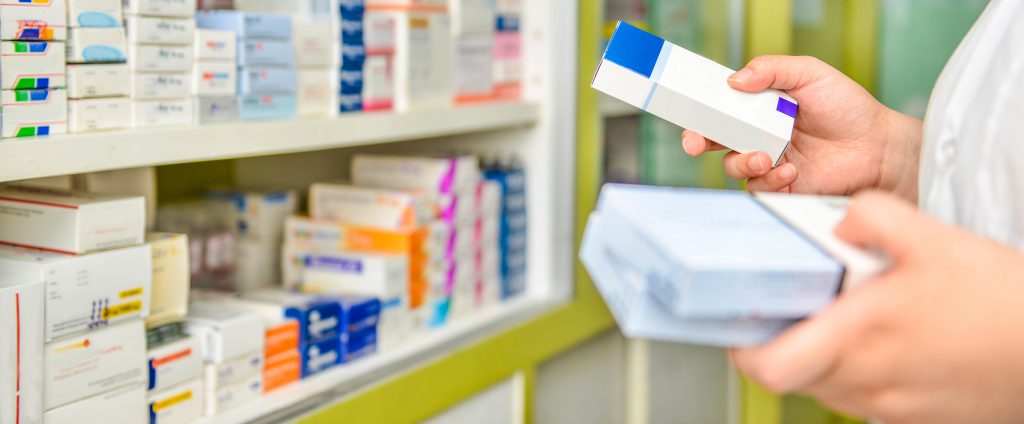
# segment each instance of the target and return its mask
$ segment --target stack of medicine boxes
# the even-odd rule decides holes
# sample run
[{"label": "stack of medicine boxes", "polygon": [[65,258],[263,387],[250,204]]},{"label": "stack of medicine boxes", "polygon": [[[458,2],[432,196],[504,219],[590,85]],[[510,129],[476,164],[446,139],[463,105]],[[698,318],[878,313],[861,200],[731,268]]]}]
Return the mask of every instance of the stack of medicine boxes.
[{"label": "stack of medicine boxes", "polygon": [[494,74],[495,96],[502,99],[518,99],[521,94],[521,85],[523,69],[522,62],[522,39],[520,29],[520,19],[522,15],[522,0],[497,0],[496,5],[497,13],[495,23],[494,50]]},{"label": "stack of medicine boxes", "polygon": [[[67,132],[67,92],[63,89],[65,85],[64,71],[55,65],[64,55],[55,51],[65,48],[60,41],[67,39],[65,0],[41,0],[32,2],[5,0],[0,5],[0,38],[2,42],[2,88],[2,138],[42,136]],[[31,75],[37,72],[41,73],[38,77]]]},{"label": "stack of medicine boxes", "polygon": [[517,295],[525,290],[525,284],[527,256],[527,219],[526,208],[525,175],[523,169],[514,160],[504,160],[499,163],[489,165],[485,171],[485,178],[497,182],[501,187],[501,213],[499,243],[501,254],[502,299],[506,299]]},{"label": "stack of medicine boxes", "polygon": [[188,322],[188,329],[200,339],[204,359],[202,389],[206,396],[197,396],[203,405],[203,416],[213,416],[260,396],[264,390],[263,368],[264,332],[263,319],[256,313],[229,305],[217,298],[193,299]]},{"label": "stack of medicine boxes", "polygon": [[395,86],[394,75],[396,32],[396,17],[392,14],[370,12],[365,14],[363,22],[366,59],[363,68],[363,84],[362,99],[363,111],[385,111],[392,110],[394,106],[394,94]]},{"label": "stack of medicine boxes", "polygon": [[117,411],[126,422],[145,422],[146,348],[143,320],[150,312],[152,268],[150,246],[143,243],[145,215],[143,197],[101,195],[17,186],[8,186],[0,190],[0,209],[20,211],[16,214],[0,215],[0,243],[34,248],[0,247],[0,267],[4,274],[25,275],[44,282],[45,297],[43,325],[38,329],[24,321],[21,329],[23,342],[44,338],[43,357],[43,421],[50,423],[109,422],[109,411]]},{"label": "stack of medicine boxes", "polygon": [[466,104],[489,100],[494,97],[494,64],[495,6],[493,0],[451,0],[452,13],[453,83],[456,104]]},{"label": "stack of medicine boxes", "polygon": [[452,294],[451,319],[457,319],[475,311],[494,304],[500,299],[500,253],[499,244],[501,200],[501,187],[497,182],[489,180],[480,180],[477,185],[473,197],[475,216],[471,217],[472,223],[472,248],[471,261],[472,273],[467,277],[470,281],[457,283]]},{"label": "stack of medicine boxes", "polygon": [[230,11],[204,11],[197,16],[199,27],[231,31],[237,35],[238,85],[240,116],[244,120],[280,119],[294,117],[297,111],[296,95],[297,81],[294,45],[291,40],[292,32],[290,16]]},{"label": "stack of medicine boxes", "polygon": [[239,120],[239,109],[237,93],[237,40],[235,32],[200,28],[195,32],[195,62],[192,75],[193,83],[195,125]]},{"label": "stack of medicine boxes", "polygon": [[125,30],[122,26],[122,0],[68,0],[68,24],[70,28],[67,48],[68,110],[69,131],[73,133],[97,130],[108,130],[128,128],[131,123],[131,105],[128,96],[130,89],[128,68],[125,62],[127,52]]},{"label": "stack of medicine boxes", "polygon": [[366,11],[374,21],[380,15],[393,17],[396,27],[396,36],[394,61],[395,109],[401,112],[418,109],[428,109],[451,106],[452,100],[452,38],[448,0],[367,0]]},{"label": "stack of medicine boxes", "polygon": [[364,65],[366,61],[366,53],[364,23],[364,18],[366,14],[364,0],[338,0],[338,29],[340,41],[337,45],[338,50],[333,57],[338,61],[334,64],[338,70],[338,112],[343,113],[360,111],[364,109],[363,100],[363,93]]},{"label": "stack of medicine boxes", "polygon": [[139,0],[127,0],[125,4],[126,23],[129,41],[129,66],[131,70],[131,87],[133,128],[157,125],[186,125],[192,122],[191,78],[195,24],[194,18],[196,4],[195,0],[169,1]]},{"label": "stack of medicine boxes", "polygon": [[336,102],[333,89],[336,74],[333,70],[332,52],[334,48],[332,26],[329,21],[323,20],[304,19],[295,21],[294,26],[293,39],[296,51],[297,79],[297,114],[304,116],[332,116],[336,114]]}]

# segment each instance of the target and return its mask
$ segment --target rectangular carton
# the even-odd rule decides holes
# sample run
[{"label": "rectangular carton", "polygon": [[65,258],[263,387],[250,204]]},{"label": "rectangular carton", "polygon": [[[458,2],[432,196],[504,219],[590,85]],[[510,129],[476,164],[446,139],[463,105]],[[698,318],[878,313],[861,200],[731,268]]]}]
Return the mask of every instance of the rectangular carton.
[{"label": "rectangular carton", "polygon": [[[289,271],[284,277],[286,284],[300,285],[305,292],[324,292],[337,294],[370,295],[386,299],[401,295],[408,289],[409,275],[409,260],[408,255],[363,253],[351,251],[309,251],[288,247],[284,255],[284,260],[300,262],[295,264],[285,264],[284,268]],[[289,275],[295,273],[299,275]]]},{"label": "rectangular carton", "polygon": [[299,346],[305,345],[314,341],[339,337],[344,318],[341,304],[335,299],[280,290],[267,289],[242,294],[242,298],[253,303],[253,308],[260,308],[263,315],[270,319],[292,319],[299,322]]},{"label": "rectangular carton", "polygon": [[33,42],[27,41],[3,41],[0,45],[0,74],[0,89],[44,89],[66,87],[66,81],[64,68],[65,56],[65,48],[62,42],[42,41]]},{"label": "rectangular carton", "polygon": [[[141,384],[133,384],[106,392],[60,407],[46,411],[43,417],[43,423],[52,424],[107,423],[144,423],[148,421],[149,417],[145,408],[146,398],[145,386]],[[116,417],[112,417],[112,411],[116,411]]]},{"label": "rectangular carton", "polygon": [[69,27],[118,27],[122,25],[122,4],[121,0],[66,0],[67,4],[67,23]]},{"label": "rectangular carton", "polygon": [[231,31],[198,28],[195,33],[194,42],[195,52],[194,56],[196,61],[223,61],[235,63],[237,55],[237,37],[235,33]]},{"label": "rectangular carton", "polygon": [[423,190],[429,195],[451,194],[464,187],[474,186],[480,177],[478,160],[475,156],[441,157],[410,157],[361,154],[355,156],[352,162],[352,175],[354,185],[409,190]]},{"label": "rectangular carton", "polygon": [[295,66],[296,53],[294,45],[291,40],[273,40],[251,39],[243,39],[239,41],[237,62],[239,66]]},{"label": "rectangular carton", "polygon": [[295,64],[300,67],[307,67],[326,68],[332,65],[333,41],[336,37],[333,33],[329,22],[307,21],[305,22],[296,22],[293,26],[293,35],[292,40],[295,47]]},{"label": "rectangular carton", "polygon": [[284,225],[284,219],[298,210],[298,193],[292,190],[259,190],[213,189],[207,192],[207,197],[230,203],[237,212],[239,234],[241,238],[253,240],[265,240],[275,245],[279,245],[283,239]]},{"label": "rectangular carton", "polygon": [[280,15],[226,11],[205,11],[196,15],[197,24],[201,28],[228,30],[235,32],[239,38],[266,39],[276,39],[287,40],[291,38],[292,32],[291,17],[284,15]]},{"label": "rectangular carton", "polygon": [[339,183],[318,182],[311,185],[309,192],[309,213],[313,219],[333,220],[346,225],[362,226],[400,230],[424,226],[434,219],[436,213],[428,196],[419,191],[383,189]]},{"label": "rectangular carton", "polygon": [[29,137],[62,134],[67,133],[67,91],[62,89],[53,90],[2,90],[2,97],[2,134],[2,138]]},{"label": "rectangular carton", "polygon": [[233,62],[207,61],[196,61],[191,76],[193,81],[192,86],[192,95],[203,97],[210,96],[216,97],[221,96],[229,96],[234,97],[237,92],[238,83],[237,79],[238,73],[238,69]]},{"label": "rectangular carton", "polygon": [[125,25],[129,43],[139,44],[193,45],[196,28],[195,20],[191,18],[176,18],[141,16],[126,16]]},{"label": "rectangular carton", "polygon": [[299,348],[300,326],[298,320],[281,315],[279,309],[269,307],[266,303],[239,298],[237,296],[221,292],[200,291],[194,293],[206,300],[214,300],[219,304],[228,306],[232,308],[255,313],[262,319],[265,330],[264,337],[264,347],[265,357],[269,358],[290,351],[295,351]]},{"label": "rectangular carton", "polygon": [[68,128],[71,133],[129,128],[131,123],[130,99],[122,97],[112,98],[72,99],[68,102]]},{"label": "rectangular carton", "polygon": [[390,230],[368,227],[346,226],[330,220],[315,220],[300,216],[291,216],[286,219],[286,236],[288,245],[301,249],[321,251],[344,250],[403,254],[410,255],[413,260],[429,253],[443,252],[443,246],[436,246],[428,239],[429,233],[428,229],[405,230]]},{"label": "rectangular carton", "polygon": [[267,94],[295,94],[297,89],[297,73],[295,68],[285,67],[277,67],[252,66],[239,68],[238,83],[238,90],[239,94],[248,95],[256,94],[260,95]]},{"label": "rectangular carton", "polygon": [[78,65],[70,64],[66,66],[67,76],[67,94],[69,98],[75,99],[101,97],[111,97],[126,96],[130,94],[130,73],[126,64],[96,64]]},{"label": "rectangular carton", "polygon": [[332,90],[332,83],[335,73],[328,68],[321,69],[313,68],[299,68],[297,74],[297,114],[302,115],[327,116],[332,114],[335,107],[334,100],[335,96]]},{"label": "rectangular carton", "polygon": [[343,342],[343,355],[342,362],[347,363],[374,353],[377,351],[378,339],[377,332],[378,328],[376,326],[364,328],[347,334]]},{"label": "rectangular carton", "polygon": [[189,331],[200,339],[205,357],[208,362],[220,363],[254,351],[262,351],[264,346],[264,320],[258,313],[243,309],[224,305],[217,301],[193,301],[187,324]]},{"label": "rectangular carton", "polygon": [[186,72],[191,70],[193,61],[193,46],[142,45],[132,43],[129,47],[128,63],[131,70],[136,71],[159,72]]},{"label": "rectangular carton", "polygon": [[242,381],[232,384],[216,388],[211,388],[208,384],[206,387],[206,398],[204,404],[204,415],[210,417],[238,407],[258,398],[263,394],[263,377],[262,373],[257,373],[247,377]]},{"label": "rectangular carton", "polygon": [[463,104],[495,99],[493,51],[494,47],[493,36],[489,34],[463,34],[454,38],[454,89],[456,102]]},{"label": "rectangular carton", "polygon": [[161,233],[147,233],[146,240],[152,250],[152,291],[150,313],[145,321],[148,328],[152,328],[159,325],[184,319],[188,311],[188,296],[190,285],[189,250],[188,237],[183,234]]},{"label": "rectangular carton", "polygon": [[240,110],[238,98],[234,96],[225,96],[209,97],[206,96],[202,97],[197,97],[193,99],[194,124],[202,124],[237,121],[240,117]]},{"label": "rectangular carton", "polygon": [[189,335],[185,338],[149,349],[147,353],[148,375],[148,388],[149,392],[161,391],[169,388],[203,376],[203,358],[199,340],[194,336]]},{"label": "rectangular carton", "polygon": [[147,400],[147,408],[150,412],[150,424],[188,424],[196,421],[202,416],[204,397],[203,385],[200,378],[190,382],[159,392],[148,395]]},{"label": "rectangular carton", "polygon": [[332,337],[304,345],[301,349],[302,361],[302,378],[306,378],[331,368],[343,362],[343,351],[340,337]]},{"label": "rectangular carton", "polygon": [[608,45],[592,83],[592,87],[682,127],[697,131],[733,150],[740,152],[763,151],[777,164],[789,144],[798,107],[796,100],[784,92],[772,89],[756,93],[746,93],[731,88],[727,82],[732,70],[637,28],[627,23],[620,22]]},{"label": "rectangular carton", "polygon": [[66,53],[68,63],[96,63],[123,62],[127,60],[126,51],[126,41],[124,29],[119,27],[109,28],[88,28],[74,28],[70,29],[67,40]]},{"label": "rectangular carton", "polygon": [[235,384],[251,376],[256,375],[262,376],[262,372],[264,364],[264,351],[260,350],[246,353],[219,363],[209,363],[204,366],[204,384],[209,391],[219,388]]},{"label": "rectangular carton", "polygon": [[452,102],[451,96],[453,85],[452,38],[448,13],[417,10],[398,12],[372,12],[390,14],[395,17],[396,27],[396,44],[394,70],[394,77],[396,85],[395,96],[395,106],[398,111],[447,106]]},{"label": "rectangular carton", "polygon": [[160,125],[187,125],[191,123],[193,118],[192,103],[191,99],[187,98],[180,99],[144,100],[131,100],[132,116],[132,125],[134,128]]},{"label": "rectangular carton", "polygon": [[22,274],[10,275],[0,275],[0,313],[3,317],[0,321],[0,423],[36,423],[41,422],[43,411],[43,395],[42,390],[44,378],[43,350],[44,336],[44,285],[38,276]]},{"label": "rectangular carton", "polygon": [[196,0],[124,0],[124,13],[131,15],[161,16],[170,17],[192,17],[196,12]]},{"label": "rectangular carton", "polygon": [[239,96],[240,111],[240,117],[244,120],[265,120],[290,118],[296,116],[297,110],[297,100],[295,95],[289,94],[274,94],[270,95],[250,94],[244,94]]},{"label": "rectangular carton", "polygon": [[386,55],[369,55],[363,67],[363,88],[362,93],[363,109],[367,111],[378,111],[389,110],[393,109],[394,98],[393,57]]},{"label": "rectangular carton", "polygon": [[68,404],[75,401],[91,397],[122,386],[133,384],[144,384],[146,377],[146,353],[144,327],[141,320],[135,319],[126,322],[101,328],[90,332],[46,343],[44,359],[45,368],[44,403],[47,410]]},{"label": "rectangular carton", "polygon": [[131,98],[141,100],[176,99],[188,97],[193,94],[193,82],[192,75],[187,72],[131,72]]},{"label": "rectangular carton", "polygon": [[67,38],[67,20],[65,0],[34,0],[30,2],[22,0],[0,0],[0,39],[5,40],[63,40]]},{"label": "rectangular carton", "polygon": [[298,350],[293,350],[267,358],[267,362],[265,366],[263,375],[264,393],[268,393],[291,384],[300,380],[302,373],[302,356]]}]

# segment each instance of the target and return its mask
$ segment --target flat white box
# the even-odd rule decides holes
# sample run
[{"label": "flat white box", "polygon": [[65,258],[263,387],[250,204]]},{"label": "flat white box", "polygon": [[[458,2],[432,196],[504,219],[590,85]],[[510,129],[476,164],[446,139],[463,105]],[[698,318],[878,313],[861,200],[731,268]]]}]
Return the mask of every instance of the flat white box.
[{"label": "flat white box", "polygon": [[35,0],[31,2],[26,2],[18,0],[0,0],[0,39],[7,40],[64,40],[67,36],[67,20],[65,0]]},{"label": "flat white box", "polygon": [[232,31],[198,28],[195,33],[194,40],[194,45],[195,51],[194,56],[196,61],[226,61],[234,63],[237,57],[237,35]]},{"label": "flat white box", "polygon": [[150,246],[142,245],[98,252],[86,255],[74,256],[6,246],[0,246],[0,267],[6,270],[38,276],[43,280],[46,287],[46,340],[50,341],[61,337],[104,326],[147,316],[149,311],[151,284]]},{"label": "flat white box", "polygon": [[303,22],[297,21],[293,24],[293,36],[292,41],[295,45],[296,57],[295,64],[299,67],[329,68],[332,64],[333,42],[339,38],[333,34],[330,22],[308,21]]},{"label": "flat white box", "polygon": [[352,162],[352,176],[354,185],[409,190],[423,190],[431,197],[441,194],[452,194],[461,189],[475,186],[480,177],[477,157],[472,155],[453,157],[418,157],[360,154],[355,156]]},{"label": "flat white box", "polygon": [[263,377],[262,372],[248,376],[243,380],[236,383],[213,389],[208,386],[206,388],[206,398],[204,404],[204,416],[211,417],[245,404],[260,397],[263,391]]},{"label": "flat white box", "polygon": [[126,40],[123,28],[116,27],[114,28],[73,28],[69,30],[66,49],[67,63],[93,63],[124,62],[126,58]]},{"label": "flat white box", "polygon": [[452,102],[453,81],[452,40],[449,15],[445,13],[426,12],[413,10],[405,12],[372,12],[367,15],[382,13],[394,16],[396,24],[396,44],[394,68],[395,92],[395,108],[399,111],[405,111],[449,106]]},{"label": "flat white box", "polygon": [[0,275],[0,326],[0,422],[7,424],[12,423],[37,423],[41,421],[43,413],[43,396],[42,389],[44,378],[43,351],[44,329],[43,331],[44,289],[42,281],[35,275],[20,274],[16,275]]},{"label": "flat white box", "polygon": [[301,115],[330,116],[336,107],[334,102],[335,96],[332,90],[332,81],[335,77],[335,72],[328,68],[319,69],[299,68],[297,74],[297,113]]},{"label": "flat white box", "polygon": [[494,51],[493,34],[463,34],[454,38],[454,89],[457,102],[475,102],[492,98],[494,93]]},{"label": "flat white box", "polygon": [[366,61],[363,66],[363,86],[362,95],[363,109],[368,111],[391,110],[394,104],[394,91],[393,56],[387,55],[372,55],[367,57]]},{"label": "flat white box", "polygon": [[318,182],[311,185],[309,191],[309,212],[312,219],[334,220],[347,225],[363,226],[397,230],[425,226],[433,220],[436,214],[428,197],[423,193],[410,190],[401,190],[383,189],[339,183]]},{"label": "flat white box", "polygon": [[199,61],[194,64],[192,75],[193,82],[192,87],[192,94],[196,96],[233,96],[237,94],[237,87],[238,69],[234,63],[230,62]]},{"label": "flat white box", "polygon": [[130,321],[102,328],[86,333],[47,343],[45,349],[45,363],[44,403],[47,410],[100,394],[106,391],[127,385],[144,383],[146,376],[146,355],[144,327],[141,320],[135,319]]},{"label": "flat white box", "polygon": [[67,0],[68,24],[69,27],[118,27],[122,25],[122,0]]},{"label": "flat white box", "polygon": [[620,22],[611,38],[592,83],[592,87],[682,127],[699,132],[703,135],[739,152],[763,151],[771,157],[774,165],[778,163],[790,142],[798,106],[796,100],[784,92],[772,89],[756,93],[747,93],[730,88],[727,82],[732,70],[637,28],[627,23]]},{"label": "flat white box", "polygon": [[144,384],[132,384],[60,407],[46,411],[43,416],[43,423],[48,424],[69,424],[92,423],[123,424],[135,424],[148,422],[149,417],[145,408],[146,396]]},{"label": "flat white box", "polygon": [[3,138],[40,136],[62,134],[67,132],[67,92],[63,89],[53,90],[2,90],[2,134]]},{"label": "flat white box", "polygon": [[193,80],[191,74],[187,72],[132,72],[131,77],[131,99],[144,100],[173,99],[189,97],[193,91]]},{"label": "flat white box", "polygon": [[199,341],[195,336],[190,336],[147,350],[149,373],[148,391],[161,391],[203,376],[203,358]]},{"label": "flat white box", "polygon": [[255,375],[262,375],[264,363],[264,350],[259,350],[246,353],[236,357],[217,363],[207,363],[204,367],[204,384],[209,391],[239,382],[246,378]]},{"label": "flat white box", "polygon": [[70,64],[66,66],[67,76],[67,91],[68,97],[74,99],[100,97],[111,97],[126,96],[130,94],[130,73],[126,64],[82,64],[78,65]]},{"label": "flat white box", "polygon": [[132,126],[136,128],[141,127],[161,125],[187,125],[192,123],[193,113],[192,108],[193,104],[190,98],[184,98],[182,99],[146,100],[132,100]]},{"label": "flat white box", "polygon": [[194,18],[179,18],[140,16],[128,15],[125,20],[125,24],[129,43],[139,44],[193,45],[196,24]]},{"label": "flat white box", "polygon": [[160,233],[147,233],[146,242],[150,245],[152,253],[152,283],[150,313],[145,320],[147,327],[152,328],[159,325],[184,319],[188,311],[188,297],[190,286],[189,250],[188,237],[183,234]]},{"label": "flat white box", "polygon": [[65,48],[62,42],[39,41],[35,42],[19,41],[3,41],[0,45],[0,54],[3,58],[0,62],[0,84],[2,89],[44,89],[66,87],[66,82],[64,66],[65,58]]},{"label": "flat white box", "polygon": [[186,72],[191,70],[193,61],[193,46],[185,46],[149,45],[130,44],[129,49],[128,63],[131,70],[136,71],[167,72]]},{"label": "flat white box", "polygon": [[203,386],[200,378],[190,382],[156,393],[150,394],[147,398],[147,408],[150,412],[150,424],[187,424],[198,420],[202,415],[204,396]]},{"label": "flat white box", "polygon": [[125,14],[136,15],[175,17],[188,17],[193,16],[196,12],[196,0],[124,0],[123,6]]},{"label": "flat white box", "polygon": [[349,251],[322,251],[316,252],[286,247],[285,260],[299,254],[306,259],[301,266],[303,291],[314,293],[329,293],[339,295],[353,295],[370,296],[386,299],[402,296],[408,289],[409,279],[409,259],[407,255],[362,253]]},{"label": "flat white box", "polygon": [[239,118],[239,105],[238,98],[234,96],[214,97],[205,97],[194,97],[194,124],[201,124],[237,121]]},{"label": "flat white box", "polygon": [[141,243],[143,239],[145,222],[144,198],[135,196],[97,195],[72,191],[16,186],[0,187],[0,242],[73,254]]},{"label": "flat white box", "polygon": [[155,222],[156,214],[156,170],[152,167],[138,167],[88,173],[82,178],[78,178],[78,187],[83,191],[95,194],[114,194],[124,196],[140,196],[145,199],[146,221],[146,228],[152,228]]},{"label": "flat white box", "polygon": [[71,99],[68,103],[68,126],[70,132],[75,133],[93,131],[129,128],[131,112],[129,99],[125,97],[114,97],[113,98]]},{"label": "flat white box", "polygon": [[201,341],[205,358],[208,362],[221,363],[254,351],[262,351],[264,344],[264,323],[263,318],[260,314],[234,306],[226,305],[219,301],[213,300],[198,300],[192,302],[190,306],[190,313],[187,323],[189,332],[197,336]]}]

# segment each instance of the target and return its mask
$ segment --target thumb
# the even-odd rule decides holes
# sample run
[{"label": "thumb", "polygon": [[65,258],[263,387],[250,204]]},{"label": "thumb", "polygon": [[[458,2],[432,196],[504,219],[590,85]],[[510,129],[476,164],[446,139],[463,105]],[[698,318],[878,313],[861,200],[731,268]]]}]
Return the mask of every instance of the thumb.
[{"label": "thumb", "polygon": [[814,57],[800,56],[779,56],[760,56],[753,59],[742,69],[729,77],[728,81],[730,86],[738,90],[749,92],[759,92],[769,88],[784,90],[796,90],[818,79],[829,66]]},{"label": "thumb", "polygon": [[923,235],[921,228],[923,216],[910,204],[892,195],[874,191],[869,191],[855,195],[848,205],[846,216],[836,227],[834,231],[837,237],[851,244],[868,249],[877,249],[885,252],[897,263],[914,252],[913,243]]}]

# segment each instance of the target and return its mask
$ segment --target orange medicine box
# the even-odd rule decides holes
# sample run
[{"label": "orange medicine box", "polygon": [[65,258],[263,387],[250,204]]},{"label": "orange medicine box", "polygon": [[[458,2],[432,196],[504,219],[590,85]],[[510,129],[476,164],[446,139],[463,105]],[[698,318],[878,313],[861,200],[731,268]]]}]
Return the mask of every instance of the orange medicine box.
[{"label": "orange medicine box", "polygon": [[264,393],[268,393],[292,383],[296,382],[300,379],[301,373],[301,357],[297,349],[280,354],[273,357],[268,357],[264,369]]}]

